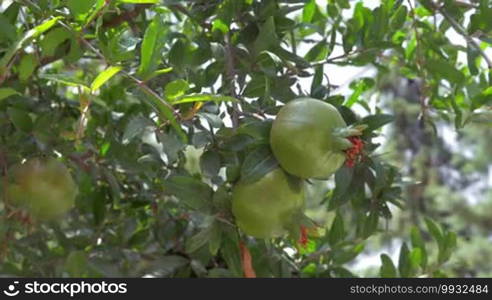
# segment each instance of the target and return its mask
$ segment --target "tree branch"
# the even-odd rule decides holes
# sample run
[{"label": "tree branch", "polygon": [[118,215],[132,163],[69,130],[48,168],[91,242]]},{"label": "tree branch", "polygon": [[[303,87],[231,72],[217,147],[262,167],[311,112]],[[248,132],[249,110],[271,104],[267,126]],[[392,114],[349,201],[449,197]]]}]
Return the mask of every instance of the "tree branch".
[{"label": "tree branch", "polygon": [[436,11],[442,14],[444,18],[448,21],[456,32],[463,36],[470,46],[474,48],[484,59],[488,67],[488,69],[492,69],[492,61],[481,48],[479,44],[475,41],[457,21],[445,10],[444,5],[440,5],[436,3],[431,2]]},{"label": "tree branch", "polygon": [[356,54],[361,54],[377,50],[376,48],[367,48],[363,49],[357,49],[351,52],[345,53],[344,54],[329,58],[323,61],[315,63],[313,63],[309,66],[314,67],[321,65],[333,63],[337,60],[344,59]]},{"label": "tree branch", "polygon": [[[234,50],[231,44],[230,35],[228,32],[225,36],[226,48],[226,72],[227,78],[229,82],[230,88],[230,92],[231,96],[237,99],[236,87],[235,83],[236,83],[235,79],[236,75],[234,59]],[[237,128],[239,124],[239,108],[236,102],[232,102],[232,111],[231,115],[232,121],[233,128]]]}]

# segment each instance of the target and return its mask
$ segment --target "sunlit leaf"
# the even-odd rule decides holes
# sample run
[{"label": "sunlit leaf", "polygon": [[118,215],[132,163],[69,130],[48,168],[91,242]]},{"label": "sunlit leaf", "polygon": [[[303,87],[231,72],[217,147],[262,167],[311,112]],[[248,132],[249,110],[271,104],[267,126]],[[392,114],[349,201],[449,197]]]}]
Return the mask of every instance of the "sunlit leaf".
[{"label": "sunlit leaf", "polygon": [[95,78],[90,87],[92,92],[96,91],[110,79],[122,70],[122,67],[118,66],[111,66],[102,72]]}]

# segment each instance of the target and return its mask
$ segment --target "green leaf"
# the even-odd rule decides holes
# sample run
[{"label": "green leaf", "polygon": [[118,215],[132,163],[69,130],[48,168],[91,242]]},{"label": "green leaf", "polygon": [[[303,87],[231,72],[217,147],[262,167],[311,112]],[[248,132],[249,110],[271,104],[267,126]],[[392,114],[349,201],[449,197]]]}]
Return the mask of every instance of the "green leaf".
[{"label": "green leaf", "polygon": [[218,223],[214,222],[212,226],[208,242],[210,254],[215,256],[218,252],[219,251],[222,240],[222,232]]},{"label": "green leaf", "polygon": [[200,160],[200,167],[204,175],[205,176],[211,178],[217,175],[221,167],[221,158],[219,154],[215,151],[208,150],[201,155]]},{"label": "green leaf", "polygon": [[176,197],[184,204],[193,209],[202,210],[210,206],[213,192],[212,188],[198,179],[192,177],[182,176],[173,176],[164,182],[165,193]]},{"label": "green leaf", "polygon": [[154,71],[158,68],[160,62],[160,58],[162,47],[164,46],[163,39],[166,33],[166,27],[164,26],[163,19],[161,15],[157,14],[147,28],[145,32],[141,48],[141,60],[138,72],[144,79],[148,76]]},{"label": "green leaf", "polygon": [[276,54],[281,58],[285,60],[293,62],[297,65],[303,68],[309,67],[310,63],[308,62],[303,58],[279,46],[272,50],[275,54]]},{"label": "green leaf", "polygon": [[382,265],[381,264],[380,271],[380,276],[383,278],[393,278],[397,277],[397,272],[396,268],[391,259],[388,255],[384,254],[383,253],[380,257]]},{"label": "green leaf", "polygon": [[88,268],[88,262],[86,254],[82,251],[72,251],[68,256],[65,262],[64,268],[66,272],[68,272],[69,275],[73,277],[80,277],[87,276]]},{"label": "green leaf", "polygon": [[239,240],[237,236],[237,233],[233,232],[226,232],[222,239],[222,244],[220,248],[220,252],[226,263],[228,268],[230,269],[235,277],[243,277],[243,271],[241,262],[239,244]]},{"label": "green leaf", "polygon": [[311,48],[305,56],[305,59],[310,62],[322,61],[322,60],[326,59],[326,58],[330,53],[327,42],[323,40]]},{"label": "green leaf", "polygon": [[11,88],[0,88],[0,100],[2,100],[14,95],[21,95],[20,93],[15,90]]},{"label": "green leaf", "polygon": [[464,84],[465,77],[463,73],[456,69],[454,65],[452,65],[446,61],[442,60],[435,59],[431,59],[424,65],[429,71],[438,81],[442,78],[446,79],[452,83],[459,84]]},{"label": "green leaf", "polygon": [[150,268],[147,273],[160,273],[163,277],[168,277],[172,276],[175,271],[189,264],[189,260],[183,256],[177,255],[167,255],[156,259],[152,261],[152,264],[150,264]]},{"label": "green leaf", "polygon": [[223,34],[227,34],[229,31],[229,26],[223,22],[223,21],[219,19],[215,19],[212,24],[212,32],[217,31],[219,31],[223,33]]},{"label": "green leaf", "polygon": [[260,179],[265,175],[279,166],[277,161],[271,152],[269,146],[262,145],[257,148],[248,154],[245,159],[241,169],[241,178],[242,182],[254,182]]},{"label": "green leaf", "polygon": [[330,244],[332,247],[338,243],[344,240],[346,234],[344,226],[343,218],[340,213],[337,213],[335,218],[331,226],[328,236],[328,240]]},{"label": "green leaf", "polygon": [[307,4],[304,7],[302,13],[302,21],[305,23],[310,23],[314,16],[317,8],[316,5],[316,1],[314,0],[309,0]]},{"label": "green leaf", "polygon": [[122,70],[122,67],[118,66],[111,66],[99,74],[98,75],[94,80],[91,85],[91,91],[94,92],[96,91],[110,79]]},{"label": "green leaf", "polygon": [[477,75],[479,72],[479,70],[477,66],[477,59],[479,56],[480,55],[478,51],[473,47],[469,45],[468,44],[467,51],[467,61],[469,70],[471,75]]},{"label": "green leaf", "polygon": [[350,201],[348,194],[355,191],[354,189],[350,189],[354,172],[354,168],[349,168],[343,165],[335,174],[335,188],[329,204],[329,209],[333,209],[337,207],[346,201]]},{"label": "green leaf", "polygon": [[371,115],[363,118],[359,123],[364,124],[368,126],[366,130],[369,131],[373,131],[389,123],[394,121],[394,116],[387,114],[379,114],[375,115]]},{"label": "green leaf", "polygon": [[452,232],[447,232],[444,236],[444,240],[441,247],[440,246],[438,257],[438,263],[443,263],[450,259],[452,253],[455,249],[457,245],[457,237],[456,233]]},{"label": "green leaf", "polygon": [[362,243],[355,245],[347,249],[346,248],[340,249],[337,250],[333,252],[333,261],[338,264],[344,264],[349,262],[356,258],[364,249],[364,245],[365,244]]},{"label": "green leaf", "polygon": [[9,22],[9,21],[4,15],[0,14],[0,41],[15,41],[17,37],[16,27]]},{"label": "green leaf", "polygon": [[410,252],[408,248],[406,243],[403,243],[400,250],[399,260],[398,265],[398,269],[401,276],[402,277],[409,277],[411,276],[412,268],[410,258]]},{"label": "green leaf", "polygon": [[411,267],[412,270],[416,270],[421,265],[422,261],[422,252],[420,248],[413,248],[410,252],[409,258]]},{"label": "green leaf", "polygon": [[152,92],[148,89],[144,88],[145,87],[139,85],[139,87],[144,93],[147,97],[145,98],[159,114],[161,118],[164,118],[168,120],[173,128],[177,131],[176,132],[184,143],[187,143],[188,139],[187,135],[181,127],[177,120],[171,107],[165,104],[163,99],[159,98]]},{"label": "green leaf", "polygon": [[358,277],[355,275],[351,272],[345,268],[341,267],[335,267],[331,269],[331,273],[332,271],[337,277],[338,278],[351,278]]},{"label": "green leaf", "polygon": [[81,16],[80,19],[84,24],[84,26],[87,26],[95,20],[95,19],[104,14],[104,13],[103,9],[107,11],[109,7],[109,3],[105,0],[96,0],[94,5],[93,5],[88,13]]},{"label": "green leaf", "polygon": [[119,1],[117,2],[124,3],[142,4],[156,4],[160,2],[160,0],[116,0]]},{"label": "green leaf", "polygon": [[4,73],[6,67],[9,63],[12,58],[16,53],[19,49],[23,48],[26,43],[39,36],[52,27],[60,20],[64,18],[61,17],[57,17],[50,19],[37,26],[25,33],[23,37],[11,46],[3,56],[0,62],[0,73]]},{"label": "green leaf", "polygon": [[212,226],[208,226],[200,231],[189,239],[186,242],[185,248],[187,253],[192,253],[196,251],[206,244],[210,239],[212,236]]},{"label": "green leaf", "polygon": [[86,0],[82,1],[78,0],[66,0],[66,4],[69,9],[71,14],[74,16],[76,20],[80,21],[84,21],[87,17],[92,7],[96,4],[97,0]]},{"label": "green leaf", "polygon": [[279,44],[277,35],[276,34],[275,24],[273,16],[270,16],[264,23],[261,27],[258,35],[254,43],[254,48],[257,55],[263,51],[268,50]]},{"label": "green leaf", "polygon": [[426,224],[427,228],[436,241],[437,241],[438,245],[441,245],[443,241],[443,235],[439,226],[430,219],[429,218],[425,218],[424,220]]},{"label": "green leaf", "polygon": [[10,119],[15,126],[16,127],[20,130],[25,132],[29,132],[31,131],[33,127],[33,123],[31,118],[27,112],[17,108],[11,107],[7,109],[7,113]]},{"label": "green leaf", "polygon": [[390,26],[393,31],[400,29],[404,24],[408,13],[405,5],[400,5],[392,17],[390,21]]},{"label": "green leaf", "polygon": [[373,234],[377,229],[377,228],[379,221],[379,216],[378,211],[374,210],[372,210],[369,215],[365,218],[362,232],[362,236],[363,238],[367,238]]},{"label": "green leaf", "polygon": [[172,100],[182,96],[188,91],[189,87],[189,86],[188,82],[182,79],[177,79],[179,80],[172,81],[168,83],[165,87],[165,94],[166,98],[172,101]]},{"label": "green leaf", "polygon": [[427,256],[425,244],[422,238],[420,231],[417,227],[413,226],[412,225],[411,232],[411,237],[412,247],[415,248],[419,248],[421,251],[421,266],[424,270],[425,269],[427,265]]},{"label": "green leaf", "polygon": [[360,100],[360,96],[365,92],[374,86],[375,83],[373,79],[369,78],[363,78],[359,80],[351,83],[350,86],[354,91],[350,97],[349,97],[344,105],[348,107],[352,106]]},{"label": "green leaf", "polygon": [[56,50],[58,46],[68,39],[72,38],[72,35],[67,29],[59,27],[61,28],[55,28],[49,31],[45,36],[39,43],[42,49],[43,56],[54,56]]},{"label": "green leaf", "polygon": [[173,100],[172,101],[173,104],[181,104],[185,103],[202,102],[210,101],[221,102],[237,102],[239,101],[235,98],[228,96],[219,95],[203,94],[192,94],[190,95],[182,96],[177,99]]},{"label": "green leaf", "polygon": [[257,58],[257,63],[260,67],[261,69],[267,76],[276,77],[277,73],[281,67],[283,63],[281,59],[275,54],[272,52],[265,50],[260,53]]},{"label": "green leaf", "polygon": [[136,116],[130,120],[125,129],[122,139],[122,144],[126,144],[130,143],[132,139],[143,134],[146,129],[150,127],[154,127],[154,125],[151,120],[142,116]]},{"label": "green leaf", "polygon": [[23,56],[18,66],[19,78],[22,81],[27,81],[31,76],[35,70],[38,64],[37,57],[33,54],[28,54]]}]

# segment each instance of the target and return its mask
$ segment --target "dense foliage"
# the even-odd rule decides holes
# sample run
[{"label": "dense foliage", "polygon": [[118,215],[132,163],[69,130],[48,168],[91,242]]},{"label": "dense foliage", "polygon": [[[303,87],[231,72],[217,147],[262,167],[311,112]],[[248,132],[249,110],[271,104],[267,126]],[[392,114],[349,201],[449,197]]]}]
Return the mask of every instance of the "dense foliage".
[{"label": "dense foliage", "polygon": [[[443,187],[446,176],[437,177],[431,170],[446,151],[443,146],[434,147],[441,130],[477,130],[490,136],[492,93],[492,61],[487,55],[492,43],[492,9],[490,1],[414,0],[349,1],[279,0],[112,0],[3,0],[0,7],[0,219],[0,274],[24,276],[63,276],[284,277],[349,277],[362,275],[352,265],[369,248],[378,252],[380,266],[374,276],[395,277],[492,274],[492,267],[482,273],[474,273],[480,262],[462,268],[448,262],[460,237],[469,238],[462,225],[451,226],[438,210],[429,207],[434,199],[446,196],[425,188],[433,183]],[[238,228],[231,206],[234,188],[241,184],[256,184],[280,167],[270,148],[270,131],[274,117],[285,103],[307,95],[335,106],[348,127],[364,124],[355,164],[343,164],[329,180],[305,180],[307,214],[288,235],[272,238],[253,238]],[[78,188],[74,207],[62,218],[44,220],[13,202],[9,188],[13,171],[27,160],[53,158],[67,166]],[[398,255],[384,254],[387,238],[398,243]],[[475,216],[462,201],[453,201],[454,209]],[[484,154],[475,167],[490,165],[490,158]],[[371,72],[351,78],[346,69]],[[490,228],[470,231],[483,238]],[[472,159],[463,158],[455,164],[459,167]],[[67,178],[56,183],[66,189]],[[384,150],[380,145],[389,138]]]}]

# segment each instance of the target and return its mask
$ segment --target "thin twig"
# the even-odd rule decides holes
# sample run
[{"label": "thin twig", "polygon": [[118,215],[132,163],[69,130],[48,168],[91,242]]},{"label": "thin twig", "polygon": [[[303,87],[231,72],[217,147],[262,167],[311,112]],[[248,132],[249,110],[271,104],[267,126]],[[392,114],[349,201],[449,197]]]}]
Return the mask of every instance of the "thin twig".
[{"label": "thin twig", "polygon": [[421,118],[425,121],[427,114],[427,108],[426,97],[428,89],[427,84],[425,73],[425,68],[423,67],[426,62],[421,60],[426,58],[425,57],[422,52],[421,42],[421,38],[417,26],[417,21],[416,16],[415,9],[411,1],[412,0],[407,0],[409,6],[411,11],[411,15],[413,23],[412,26],[415,33],[416,42],[417,54],[416,64],[419,75],[422,79],[423,83],[419,88],[419,98],[421,109]]},{"label": "thin twig", "polygon": [[329,58],[323,61],[315,63],[313,63],[309,66],[314,67],[321,65],[333,63],[337,60],[344,59],[356,54],[361,54],[377,50],[376,48],[368,48],[364,49],[357,49],[351,52],[346,53],[344,54]]},{"label": "thin twig", "polygon": [[[237,98],[236,87],[236,81],[235,79],[236,75],[234,59],[234,50],[231,44],[230,35],[228,32],[225,36],[226,48],[226,66],[227,78],[229,82],[230,88],[230,93],[232,97]],[[237,128],[239,124],[239,108],[237,103],[233,101],[232,106],[232,111],[231,115],[232,121],[233,128]]]}]

